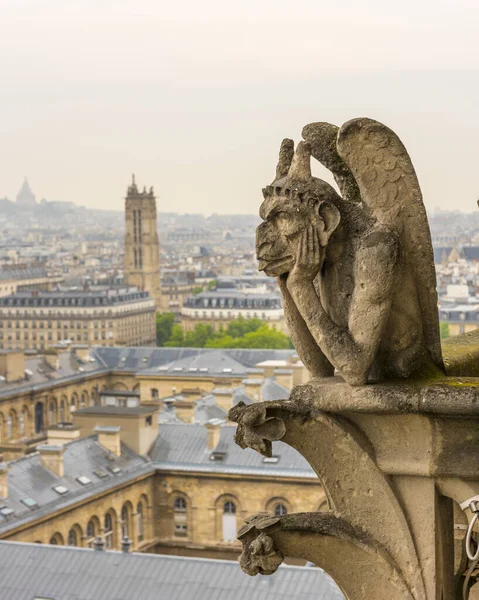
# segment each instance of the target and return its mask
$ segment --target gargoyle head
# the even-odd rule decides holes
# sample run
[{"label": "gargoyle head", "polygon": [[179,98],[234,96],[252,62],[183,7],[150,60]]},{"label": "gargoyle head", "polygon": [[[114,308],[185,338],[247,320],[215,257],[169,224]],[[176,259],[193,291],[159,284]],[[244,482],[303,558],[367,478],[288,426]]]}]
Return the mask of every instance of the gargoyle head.
[{"label": "gargoyle head", "polygon": [[325,249],[331,235],[339,224],[340,216],[336,203],[341,199],[331,186],[322,180],[312,177],[310,163],[310,144],[300,141],[295,153],[293,140],[284,139],[281,146],[275,182],[263,189],[264,200],[260,208],[260,215],[263,221],[256,230],[256,251],[260,270],[264,270],[267,275],[276,277],[289,272],[295,264],[301,233],[312,223],[316,224],[319,232],[321,247]]}]

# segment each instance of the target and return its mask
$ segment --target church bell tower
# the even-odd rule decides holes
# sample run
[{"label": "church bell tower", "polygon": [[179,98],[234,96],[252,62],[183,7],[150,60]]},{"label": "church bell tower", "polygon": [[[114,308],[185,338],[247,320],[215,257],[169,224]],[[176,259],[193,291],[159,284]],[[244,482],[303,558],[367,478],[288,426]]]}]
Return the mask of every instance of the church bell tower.
[{"label": "church bell tower", "polygon": [[157,230],[157,217],[156,200],[152,186],[148,192],[145,186],[140,193],[133,175],[131,184],[128,188],[125,200],[125,227],[124,262],[124,273],[125,283],[149,292],[151,297],[155,299],[157,310],[160,310],[160,299],[161,293],[159,263],[159,240]]}]

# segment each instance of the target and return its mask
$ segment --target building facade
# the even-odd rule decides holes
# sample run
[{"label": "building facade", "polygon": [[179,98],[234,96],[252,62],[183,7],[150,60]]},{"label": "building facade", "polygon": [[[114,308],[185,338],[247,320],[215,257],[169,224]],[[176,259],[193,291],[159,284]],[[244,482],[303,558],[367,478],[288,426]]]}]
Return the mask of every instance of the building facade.
[{"label": "building facade", "polygon": [[198,323],[209,323],[215,330],[226,327],[231,321],[240,317],[247,319],[256,318],[266,322],[270,327],[288,333],[281,301],[279,294],[274,292],[262,293],[252,293],[231,289],[209,291],[202,292],[187,299],[181,310],[180,319],[184,331],[189,331],[195,328]]},{"label": "building facade", "polygon": [[[256,350],[225,351],[173,348],[91,348],[79,345],[57,353],[24,357],[22,352],[0,352],[0,451],[5,462],[0,467],[0,539],[91,548],[97,535],[102,536],[108,548],[120,548],[123,536],[131,538],[133,550],[210,558],[235,558],[240,550],[235,531],[246,516],[255,512],[278,514],[327,508],[327,501],[316,474],[300,455],[283,443],[275,443],[273,456],[267,460],[250,450],[242,450],[233,442],[234,428],[227,420],[227,410],[239,402],[252,403],[262,400],[286,398],[293,381],[301,382],[304,368],[296,362],[294,351]],[[173,390],[179,392],[171,404],[165,396]]]},{"label": "building facade", "polygon": [[127,284],[148,292],[155,301],[157,308],[160,309],[161,299],[159,261],[159,240],[157,230],[157,215],[156,200],[152,186],[148,192],[145,187],[140,193],[133,176],[132,184],[128,188],[125,203],[125,233],[124,256],[124,277]]},{"label": "building facade", "polygon": [[132,288],[121,288],[82,292],[60,291],[47,292],[31,291],[20,292],[0,298],[0,349],[13,349],[44,350],[66,340],[76,343],[92,345],[139,345],[154,345],[156,341],[155,302],[147,292]]}]

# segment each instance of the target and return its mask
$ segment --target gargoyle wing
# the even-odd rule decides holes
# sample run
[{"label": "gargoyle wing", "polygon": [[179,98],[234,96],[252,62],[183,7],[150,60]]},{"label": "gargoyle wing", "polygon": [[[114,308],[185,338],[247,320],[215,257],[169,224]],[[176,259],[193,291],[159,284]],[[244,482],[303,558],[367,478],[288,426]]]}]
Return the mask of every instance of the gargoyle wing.
[{"label": "gargoyle wing", "polygon": [[379,122],[366,118],[358,118],[347,122],[340,128],[337,138],[338,154],[346,164],[354,176],[358,185],[365,210],[376,220],[396,233],[401,241],[403,259],[407,261],[408,267],[413,274],[422,315],[425,340],[433,361],[444,371],[440,342],[436,280],[432,244],[427,217],[418,180],[410,158],[403,144],[394,132]]}]

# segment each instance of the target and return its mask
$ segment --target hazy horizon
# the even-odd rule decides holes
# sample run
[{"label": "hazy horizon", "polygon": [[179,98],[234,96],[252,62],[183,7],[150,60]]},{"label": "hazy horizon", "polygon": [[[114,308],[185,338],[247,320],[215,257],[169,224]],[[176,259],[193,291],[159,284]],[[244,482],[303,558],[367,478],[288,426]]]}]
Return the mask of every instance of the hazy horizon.
[{"label": "hazy horizon", "polygon": [[[334,3],[300,0],[295,3],[246,0],[233,8],[220,0],[180,1],[174,5],[150,0],[119,0],[113,5],[102,0],[77,3],[66,0],[3,0],[0,9],[0,63],[2,75],[0,196],[14,200],[26,174],[37,197],[71,202],[91,208],[122,210],[126,188],[134,171],[139,185],[154,185],[160,212],[255,214],[261,201],[261,188],[273,178],[278,148],[283,137],[299,140],[303,124],[323,119],[339,125],[354,116],[369,116],[385,123],[398,133],[412,156],[428,209],[475,211],[479,190],[477,141],[479,137],[479,63],[475,28],[479,9],[473,0],[405,2],[391,7],[378,0],[365,1],[339,0]],[[323,176],[325,171],[318,167],[314,173]]]}]

